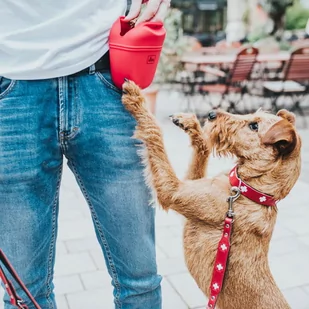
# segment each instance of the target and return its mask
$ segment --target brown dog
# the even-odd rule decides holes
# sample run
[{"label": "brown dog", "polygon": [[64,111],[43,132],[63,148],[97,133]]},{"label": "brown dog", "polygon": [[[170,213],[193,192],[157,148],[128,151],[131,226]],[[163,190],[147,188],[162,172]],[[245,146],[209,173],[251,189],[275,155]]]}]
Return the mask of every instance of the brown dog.
[{"label": "brown dog", "polygon": [[[299,177],[301,165],[300,153],[301,141],[294,127],[295,119],[293,114],[285,110],[280,110],[276,116],[260,111],[247,115],[234,115],[221,111],[211,112],[203,129],[194,115],[182,114],[172,116],[173,122],[189,133],[194,153],[186,180],[182,181],[177,178],[169,162],[164,146],[161,130],[154,117],[146,108],[139,88],[132,82],[126,82],[123,87],[123,103],[127,109],[138,120],[134,137],[143,141],[145,148],[144,157],[149,183],[154,190],[159,203],[165,210],[172,209],[186,217],[186,223],[184,231],[184,244],[187,267],[202,291],[209,297],[209,288],[219,241],[222,235],[224,221],[228,207],[227,198],[231,195],[230,190],[229,174],[223,174],[210,179],[205,176],[209,156],[212,150],[221,156],[234,155],[238,160],[238,175],[247,184],[279,201],[286,197]],[[252,201],[241,194],[233,205],[236,216],[233,226],[230,255],[224,283],[217,304],[220,309],[283,309],[290,308],[276,284],[271,274],[268,263],[268,249],[277,215],[277,206],[267,207]]]}]

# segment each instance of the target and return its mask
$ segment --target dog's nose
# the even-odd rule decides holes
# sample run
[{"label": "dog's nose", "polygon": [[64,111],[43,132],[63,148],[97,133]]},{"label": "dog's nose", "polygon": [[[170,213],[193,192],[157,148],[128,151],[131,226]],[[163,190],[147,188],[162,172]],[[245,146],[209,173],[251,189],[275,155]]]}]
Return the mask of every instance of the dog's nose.
[{"label": "dog's nose", "polygon": [[216,111],[210,111],[208,114],[207,118],[209,119],[207,120],[211,120],[209,121],[216,119],[217,118],[217,114]]}]

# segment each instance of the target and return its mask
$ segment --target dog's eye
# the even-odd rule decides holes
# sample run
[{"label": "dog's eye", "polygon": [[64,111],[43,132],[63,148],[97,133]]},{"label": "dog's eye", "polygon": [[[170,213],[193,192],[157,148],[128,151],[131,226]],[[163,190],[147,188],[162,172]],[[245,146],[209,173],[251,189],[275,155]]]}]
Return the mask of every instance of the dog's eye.
[{"label": "dog's eye", "polygon": [[258,127],[259,129],[258,124],[257,122],[252,122],[250,123],[249,124],[249,128],[253,131],[258,132]]}]

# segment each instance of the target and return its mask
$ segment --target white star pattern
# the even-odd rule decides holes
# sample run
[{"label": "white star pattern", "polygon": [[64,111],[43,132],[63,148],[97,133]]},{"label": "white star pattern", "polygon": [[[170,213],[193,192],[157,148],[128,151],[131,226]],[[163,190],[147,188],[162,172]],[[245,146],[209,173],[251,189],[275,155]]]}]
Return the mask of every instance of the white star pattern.
[{"label": "white star pattern", "polygon": [[264,196],[263,196],[259,198],[260,202],[265,202],[266,201],[266,197]]},{"label": "white star pattern", "polygon": [[247,192],[248,191],[246,186],[241,186],[240,189],[241,192]]},{"label": "white star pattern", "polygon": [[220,247],[222,251],[226,251],[228,249],[226,245],[224,244],[223,243]]},{"label": "white star pattern", "polygon": [[216,283],[213,284],[213,289],[216,290],[220,289],[219,288],[219,285]]},{"label": "white star pattern", "polygon": [[216,267],[219,271],[223,270],[223,266],[220,264],[219,263]]},{"label": "white star pattern", "polygon": [[231,178],[232,177],[234,176],[234,172],[233,170],[230,174]]}]

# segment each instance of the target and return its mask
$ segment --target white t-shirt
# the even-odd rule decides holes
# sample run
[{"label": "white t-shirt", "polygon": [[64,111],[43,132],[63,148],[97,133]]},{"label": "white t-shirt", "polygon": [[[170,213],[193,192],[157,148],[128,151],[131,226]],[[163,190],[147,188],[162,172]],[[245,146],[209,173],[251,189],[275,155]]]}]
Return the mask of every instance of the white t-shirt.
[{"label": "white t-shirt", "polygon": [[75,73],[93,64],[108,50],[108,37],[111,26],[117,18],[125,13],[127,0],[1,0],[0,7],[0,75],[12,79],[43,79],[63,76]]}]

